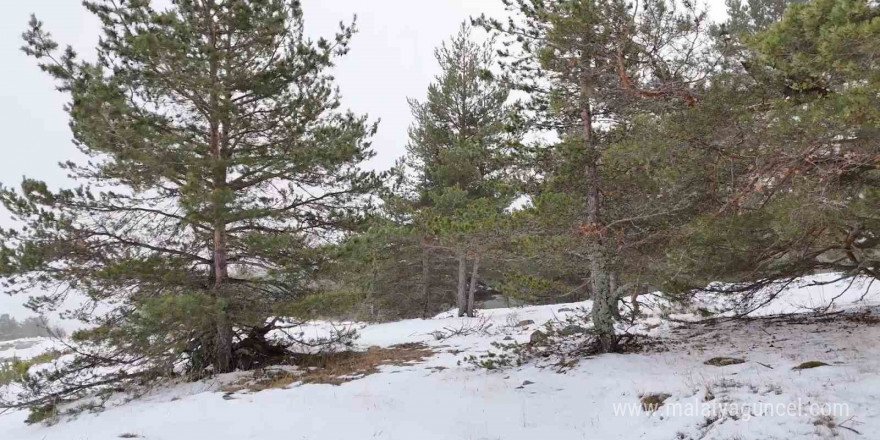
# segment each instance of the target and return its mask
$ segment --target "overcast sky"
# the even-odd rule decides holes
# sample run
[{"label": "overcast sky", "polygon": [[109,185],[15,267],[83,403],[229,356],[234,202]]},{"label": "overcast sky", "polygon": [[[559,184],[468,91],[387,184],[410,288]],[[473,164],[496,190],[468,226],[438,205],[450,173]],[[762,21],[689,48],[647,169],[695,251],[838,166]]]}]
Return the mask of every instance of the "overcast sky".
[{"label": "overcast sky", "polygon": [[[378,156],[369,163],[370,168],[387,169],[403,152],[411,119],[406,99],[410,97],[421,99],[438,68],[433,57],[433,49],[455,32],[462,21],[483,12],[500,17],[504,11],[500,0],[304,0],[306,32],[311,36],[331,36],[340,21],[349,21],[357,13],[359,33],[354,38],[350,54],[340,60],[335,72],[343,95],[343,105],[358,113],[368,113],[373,120],[381,118],[380,130],[372,142]],[[54,90],[53,81],[37,68],[34,61],[21,52],[21,32],[25,30],[29,15],[34,12],[59,43],[72,45],[81,55],[90,56],[98,36],[98,23],[81,5],[79,0],[7,0],[0,19],[0,128],[4,144],[0,158],[0,183],[17,186],[23,175],[44,180],[55,187],[66,184],[64,173],[56,166],[59,161],[78,158],[78,153],[71,143],[66,116],[62,109],[66,97]],[[0,293],[0,312],[24,317],[26,311],[19,305],[25,298],[12,298]]]}]

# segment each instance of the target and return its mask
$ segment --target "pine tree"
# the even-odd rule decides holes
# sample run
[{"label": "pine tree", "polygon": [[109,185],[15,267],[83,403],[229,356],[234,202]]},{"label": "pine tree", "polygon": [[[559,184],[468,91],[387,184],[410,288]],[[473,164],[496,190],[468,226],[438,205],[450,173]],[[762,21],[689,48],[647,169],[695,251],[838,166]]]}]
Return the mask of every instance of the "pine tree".
[{"label": "pine tree", "polygon": [[[536,194],[536,213],[545,217],[532,224],[542,228],[547,251],[565,250],[556,257],[586,267],[568,275],[585,274],[588,280],[576,288],[589,287],[593,301],[592,320],[601,351],[616,351],[615,321],[621,292],[632,289],[638,274],[626,274],[628,252],[642,245],[654,245],[666,224],[651,224],[683,213],[691,201],[689,196],[673,197],[649,178],[642,179],[646,186],[626,188],[629,182],[640,182],[626,176],[629,170],[616,168],[611,156],[631,140],[630,129],[636,122],[648,126],[655,116],[694,104],[693,90],[701,77],[703,50],[701,36],[706,15],[689,2],[680,10],[676,3],[661,0],[641,2],[638,9],[624,1],[568,1],[504,0],[514,18],[505,22],[481,16],[476,22],[507,37],[503,52],[507,68],[518,88],[531,95],[523,113],[534,126],[554,133],[561,140],[540,156],[537,173],[541,177]],[[632,279],[623,284],[621,275]]]},{"label": "pine tree", "polygon": [[[303,10],[296,0],[177,0],[166,10],[156,10],[148,0],[108,1],[85,1],[84,6],[101,21],[103,33],[95,61],[80,60],[71,48],[61,50],[35,17],[31,21],[24,48],[70,97],[67,110],[75,144],[89,159],[87,163],[65,162],[62,166],[82,186],[53,192],[42,182],[26,178],[18,191],[5,186],[0,193],[2,203],[24,226],[1,231],[0,270],[4,283],[13,293],[31,288],[53,293],[31,304],[36,308],[55,307],[68,292],[78,291],[90,300],[76,315],[95,327],[77,334],[79,340],[107,348],[100,357],[83,357],[77,368],[119,367],[116,378],[171,371],[183,364],[196,375],[210,365],[216,373],[243,367],[273,348],[263,338],[278,320],[266,320],[313,291],[312,275],[323,260],[314,245],[357,223],[377,178],[360,170],[358,164],[371,156],[368,139],[376,128],[363,117],[339,110],[341,100],[328,71],[347,50],[355,28],[340,24],[339,33],[329,39],[310,40],[303,33]],[[81,386],[53,390],[54,397],[110,381],[102,380]]]},{"label": "pine tree", "polygon": [[[507,124],[509,89],[493,77],[494,51],[491,40],[481,45],[472,41],[470,27],[463,24],[459,32],[450,42],[437,49],[436,57],[442,71],[430,86],[426,101],[409,100],[415,121],[411,130],[407,153],[401,172],[410,175],[414,182],[410,199],[415,227],[421,230],[424,238],[423,285],[427,295],[430,272],[430,248],[451,248],[458,263],[456,297],[460,315],[473,316],[474,293],[478,279],[482,249],[495,233],[505,209],[513,198],[507,170],[510,146],[517,140]],[[468,282],[467,259],[469,253],[473,255],[473,268]]]},{"label": "pine tree", "polygon": [[336,248],[337,254],[323,275],[339,294],[358,296],[359,302],[348,314],[369,321],[431,316],[457,304],[463,315],[472,315],[477,291],[502,282],[501,232],[508,217],[504,210],[509,205],[514,192],[512,158],[518,147],[519,133],[511,130],[506,102],[509,93],[504,84],[493,77],[494,57],[491,41],[481,44],[473,42],[470,27],[463,26],[457,34],[435,51],[441,72],[429,87],[426,101],[409,100],[415,120],[410,129],[406,156],[400,159],[379,194],[383,204],[372,215],[363,233],[349,236]]},{"label": "pine tree", "polygon": [[702,106],[678,126],[691,137],[685,141],[693,148],[714,152],[702,169],[724,171],[715,175],[714,202],[683,231],[680,250],[672,255],[681,289],[698,287],[708,281],[723,280],[736,284],[723,291],[744,293],[743,312],[773,298],[785,286],[802,276],[829,271],[840,273],[840,279],[854,280],[861,275],[876,280],[880,275],[878,253],[880,226],[874,213],[880,204],[878,196],[880,146],[877,66],[873,54],[880,41],[880,8],[868,1],[819,0],[791,6],[775,23],[727,36],[743,49],[724,71],[716,73]]}]

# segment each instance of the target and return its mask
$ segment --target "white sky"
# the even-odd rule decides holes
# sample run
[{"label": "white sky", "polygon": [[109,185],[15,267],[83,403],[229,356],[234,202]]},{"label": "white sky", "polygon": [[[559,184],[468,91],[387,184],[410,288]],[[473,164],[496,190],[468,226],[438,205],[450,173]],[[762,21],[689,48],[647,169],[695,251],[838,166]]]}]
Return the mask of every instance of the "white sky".
[{"label": "white sky", "polygon": [[[354,38],[349,55],[340,60],[335,73],[343,95],[343,106],[360,114],[367,113],[373,120],[381,118],[379,130],[372,142],[378,156],[369,163],[370,168],[387,169],[403,153],[411,118],[406,99],[410,97],[422,99],[438,68],[433,56],[434,48],[455,33],[461,21],[484,12],[491,16],[501,17],[503,13],[502,0],[304,0],[306,32],[311,36],[332,36],[340,20],[348,22],[357,13],[359,32]],[[88,58],[99,34],[98,22],[81,5],[79,0],[5,0],[0,21],[0,125],[4,143],[0,160],[0,183],[11,186],[19,184],[23,175],[43,180],[56,187],[67,183],[64,174],[57,166],[57,162],[78,158],[79,153],[71,143],[66,114],[62,110],[66,97],[55,90],[52,80],[37,68],[34,61],[19,50],[22,44],[21,33],[26,29],[29,15],[34,12],[59,43],[72,45],[79,53]],[[19,305],[24,299],[0,294],[0,312],[23,316],[28,312]],[[709,0],[714,5],[722,0]]]}]

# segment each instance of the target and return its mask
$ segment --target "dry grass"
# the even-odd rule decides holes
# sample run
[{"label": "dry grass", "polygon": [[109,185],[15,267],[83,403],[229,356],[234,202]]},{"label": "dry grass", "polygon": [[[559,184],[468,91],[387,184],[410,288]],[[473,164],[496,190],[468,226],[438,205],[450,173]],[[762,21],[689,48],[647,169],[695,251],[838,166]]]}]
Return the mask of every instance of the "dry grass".
[{"label": "dry grass", "polygon": [[294,370],[277,369],[264,371],[254,379],[249,378],[236,385],[226,386],[223,390],[230,393],[246,389],[256,391],[277,388],[283,388],[295,383],[310,384],[319,383],[337,385],[377,373],[380,367],[386,365],[404,366],[419,363],[435,353],[422,343],[405,343],[386,348],[380,347],[371,347],[366,351],[346,351],[318,354],[296,354],[291,361],[298,368]]},{"label": "dry grass", "polygon": [[725,366],[732,365],[741,364],[745,362],[745,360],[741,359],[726,357],[717,357],[711,359],[704,362],[705,365],[716,366]]},{"label": "dry grass", "polygon": [[653,393],[641,396],[640,401],[643,410],[647,412],[653,412],[659,409],[663,404],[671,395],[666,393]]},{"label": "dry grass", "polygon": [[303,383],[327,383],[336,385],[379,372],[379,366],[388,365],[394,365],[399,366],[419,363],[434,353],[421,343],[408,343],[394,346],[388,348],[372,347],[365,352],[341,352],[324,355],[310,356],[304,359],[297,365],[309,368],[301,378]]}]

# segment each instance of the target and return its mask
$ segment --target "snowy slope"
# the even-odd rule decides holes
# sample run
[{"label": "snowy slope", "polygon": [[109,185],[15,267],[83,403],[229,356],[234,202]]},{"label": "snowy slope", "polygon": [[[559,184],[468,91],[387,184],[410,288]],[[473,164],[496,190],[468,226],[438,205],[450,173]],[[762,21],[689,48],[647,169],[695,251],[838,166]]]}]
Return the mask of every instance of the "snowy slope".
[{"label": "snowy slope", "polygon": [[37,356],[48,351],[57,350],[63,350],[63,344],[48,338],[38,337],[26,338],[9,341],[0,341],[0,360],[9,359],[14,359],[27,360]]},{"label": "snowy slope", "polygon": [[[218,391],[219,385],[245,374],[236,373],[208,381],[161,388],[143,398],[93,414],[87,413],[51,426],[26,426],[22,412],[0,415],[0,439],[113,439],[127,433],[150,439],[402,439],[658,439],[872,439],[880,436],[880,321],[880,290],[876,286],[862,299],[866,286],[853,287],[834,302],[844,312],[822,318],[802,316],[768,317],[780,313],[791,313],[826,303],[846,289],[846,284],[811,286],[793,286],[749,321],[688,324],[671,320],[656,307],[637,327],[664,341],[657,348],[639,354],[605,355],[584,360],[564,375],[531,365],[500,371],[481,370],[461,361],[467,356],[483,354],[493,343],[509,337],[525,343],[541,323],[590,309],[588,303],[487,310],[478,318],[457,318],[446,314],[430,319],[360,326],[359,347],[386,346],[406,342],[425,342],[437,353],[421,364],[383,367],[381,372],[340,385],[312,384],[227,395]],[[639,395],[664,392],[670,395],[664,406],[652,413],[640,410]],[[744,363],[720,367],[703,364],[707,359],[721,356],[743,359]],[[481,332],[436,341],[433,333],[483,328]],[[329,323],[318,323],[301,329],[306,335],[319,336],[328,331]],[[820,361],[829,365],[795,372],[793,368],[806,361]],[[704,297],[702,306],[712,306],[718,298]],[[696,319],[696,315],[681,312],[672,316]],[[830,418],[818,414],[826,409],[835,414]],[[536,323],[522,327],[516,325],[526,319]]]}]

